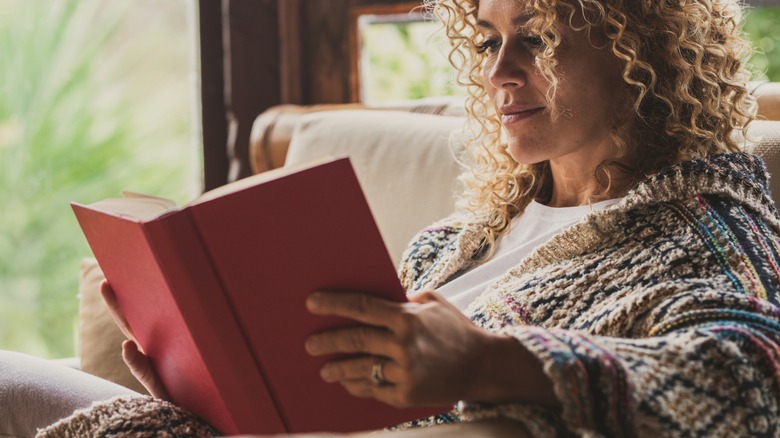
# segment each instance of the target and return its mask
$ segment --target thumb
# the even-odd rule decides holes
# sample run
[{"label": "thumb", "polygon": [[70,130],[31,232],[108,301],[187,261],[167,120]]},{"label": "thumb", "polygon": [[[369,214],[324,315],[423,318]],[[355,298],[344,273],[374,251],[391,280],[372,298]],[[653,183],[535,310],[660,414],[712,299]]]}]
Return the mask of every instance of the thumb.
[{"label": "thumb", "polygon": [[423,304],[431,302],[448,302],[440,294],[432,290],[426,290],[414,294],[408,297],[409,301],[414,303]]}]

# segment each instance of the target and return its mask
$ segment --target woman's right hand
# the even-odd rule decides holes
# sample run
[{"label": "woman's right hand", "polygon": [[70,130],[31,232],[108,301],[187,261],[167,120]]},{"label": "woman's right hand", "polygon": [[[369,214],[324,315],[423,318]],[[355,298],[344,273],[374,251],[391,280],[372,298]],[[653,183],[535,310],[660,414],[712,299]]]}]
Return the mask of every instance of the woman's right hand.
[{"label": "woman's right hand", "polygon": [[153,397],[170,401],[170,398],[162,383],[153,368],[150,360],[140,349],[123,313],[120,309],[114,291],[105,279],[101,284],[100,288],[101,294],[108,307],[111,314],[114,320],[120,329],[127,338],[122,345],[122,356],[124,361],[133,375],[147,390]]}]

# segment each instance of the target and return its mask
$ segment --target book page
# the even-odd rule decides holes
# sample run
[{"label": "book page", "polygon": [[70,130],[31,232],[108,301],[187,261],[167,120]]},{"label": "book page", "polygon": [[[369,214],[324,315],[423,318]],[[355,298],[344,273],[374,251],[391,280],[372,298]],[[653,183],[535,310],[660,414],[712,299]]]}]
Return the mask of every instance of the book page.
[{"label": "book page", "polygon": [[90,204],[89,207],[98,210],[117,215],[136,219],[142,221],[146,221],[157,218],[169,212],[177,210],[176,204],[172,201],[161,197],[143,195],[135,193],[129,194],[125,192],[125,196],[130,195],[130,197],[120,198],[109,198]]},{"label": "book page", "polygon": [[[123,192],[124,198],[109,198],[90,204],[90,208],[142,221],[146,221],[158,218],[170,212],[180,210],[174,202],[166,198],[126,191]],[[238,192],[247,188],[280,178],[302,170],[317,166],[337,159],[332,157],[326,158],[295,166],[280,168],[254,175],[225,185],[209,191],[196,198],[186,205],[196,205],[233,193]]]},{"label": "book page", "polygon": [[187,205],[195,205],[209,201],[231,193],[238,192],[247,188],[283,177],[299,171],[327,163],[343,157],[327,157],[294,166],[277,168],[272,170],[253,175],[211,190],[203,194]]}]

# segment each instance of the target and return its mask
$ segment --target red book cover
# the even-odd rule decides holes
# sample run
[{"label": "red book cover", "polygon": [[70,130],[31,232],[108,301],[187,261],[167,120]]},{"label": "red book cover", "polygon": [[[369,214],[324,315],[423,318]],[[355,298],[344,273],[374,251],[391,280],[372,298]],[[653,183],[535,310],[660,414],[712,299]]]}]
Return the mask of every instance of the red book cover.
[{"label": "red book cover", "polygon": [[348,158],[341,158],[297,169],[284,169],[256,175],[208,193],[180,210],[159,198],[136,196],[119,200],[106,200],[87,206],[74,203],[73,208],[90,245],[113,289],[134,333],[174,401],[228,434],[371,430],[430,415],[445,409],[397,409],[376,401],[352,397],[339,385],[324,383],[318,371],[327,359],[308,356],[303,343],[310,334],[352,322],[312,315],[304,308],[307,295],[316,290],[361,291],[398,301],[406,300],[403,290]]}]

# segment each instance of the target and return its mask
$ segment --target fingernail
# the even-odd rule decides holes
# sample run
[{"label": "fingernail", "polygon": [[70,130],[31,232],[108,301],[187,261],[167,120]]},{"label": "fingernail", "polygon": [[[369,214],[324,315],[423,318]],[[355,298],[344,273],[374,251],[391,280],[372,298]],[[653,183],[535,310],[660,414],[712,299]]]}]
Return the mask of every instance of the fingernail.
[{"label": "fingernail", "polygon": [[312,354],[317,352],[318,344],[317,338],[311,337],[307,339],[305,343],[305,347],[308,353]]},{"label": "fingernail", "polygon": [[328,383],[332,383],[331,374],[329,371],[327,366],[324,366],[320,371],[320,375],[323,380]]},{"label": "fingernail", "polygon": [[311,294],[308,298],[306,302],[307,307],[311,310],[314,310],[319,307],[320,303],[320,294],[315,292]]}]

